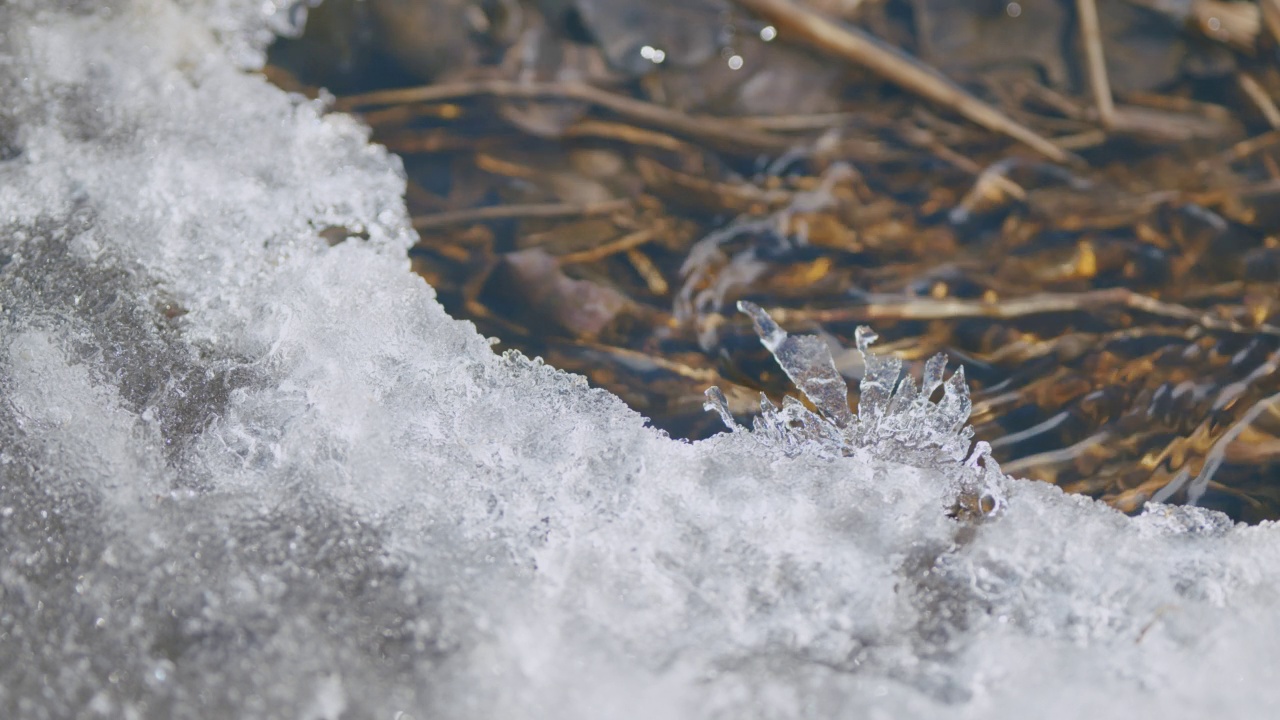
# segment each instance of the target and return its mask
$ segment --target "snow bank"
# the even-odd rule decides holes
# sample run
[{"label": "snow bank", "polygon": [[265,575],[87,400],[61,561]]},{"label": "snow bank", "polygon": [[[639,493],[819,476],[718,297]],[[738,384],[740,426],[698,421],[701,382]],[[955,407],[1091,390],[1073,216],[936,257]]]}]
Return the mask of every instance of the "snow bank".
[{"label": "snow bank", "polygon": [[269,17],[295,17],[275,3],[232,0],[13,1],[0,4],[0,537],[0,717],[19,718],[883,717],[887,718],[1268,717],[1280,707],[1280,529],[1238,526],[1203,509],[1156,507],[1136,520],[1044,485],[1000,478],[1006,507],[992,518],[951,518],[958,488],[977,470],[947,461],[911,468],[872,448],[833,458],[802,448],[790,459],[745,431],[690,445],[663,438],[616,398],[533,361],[495,356],[470,324],[450,319],[409,269],[401,168],[350,119],[286,94],[235,68],[257,61]]}]

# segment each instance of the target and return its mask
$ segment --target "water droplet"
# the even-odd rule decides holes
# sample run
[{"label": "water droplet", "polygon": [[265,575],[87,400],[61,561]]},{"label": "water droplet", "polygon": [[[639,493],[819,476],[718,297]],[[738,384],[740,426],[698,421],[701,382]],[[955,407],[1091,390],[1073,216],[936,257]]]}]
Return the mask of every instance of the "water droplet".
[{"label": "water droplet", "polygon": [[641,57],[656,64],[661,64],[665,59],[665,51],[648,45],[646,45],[640,48],[640,53]]}]

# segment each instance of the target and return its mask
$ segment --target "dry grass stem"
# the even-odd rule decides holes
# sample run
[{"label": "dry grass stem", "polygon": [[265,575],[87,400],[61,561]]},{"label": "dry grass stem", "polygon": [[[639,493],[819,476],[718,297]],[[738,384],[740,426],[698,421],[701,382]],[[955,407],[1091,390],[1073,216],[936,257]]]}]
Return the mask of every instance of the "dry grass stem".
[{"label": "dry grass stem", "polygon": [[940,73],[900,50],[885,44],[873,36],[855,28],[840,25],[789,0],[733,0],[736,4],[770,22],[778,28],[779,37],[808,45],[824,53],[838,56],[855,63],[906,89],[952,110],[987,129],[1004,134],[1028,146],[1056,162],[1080,164],[1080,160],[999,110],[964,90]]},{"label": "dry grass stem", "polygon": [[605,215],[628,210],[634,206],[631,200],[620,199],[604,202],[584,204],[562,203],[544,203],[499,205],[442,212],[413,218],[413,227],[418,231],[502,219],[547,218],[560,218],[580,216]]}]

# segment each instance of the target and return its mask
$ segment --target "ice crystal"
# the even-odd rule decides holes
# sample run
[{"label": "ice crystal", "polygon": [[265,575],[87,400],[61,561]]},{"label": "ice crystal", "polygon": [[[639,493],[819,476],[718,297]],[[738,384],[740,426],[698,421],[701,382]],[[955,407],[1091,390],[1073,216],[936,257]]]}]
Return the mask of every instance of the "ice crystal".
[{"label": "ice crystal", "polygon": [[[946,378],[946,357],[939,353],[925,362],[920,385],[904,371],[900,358],[876,355],[868,349],[878,336],[867,326],[858,327],[854,340],[866,367],[860,384],[858,410],[855,415],[848,402],[848,388],[835,365],[827,345],[815,336],[790,336],[760,307],[744,300],[738,303],[739,310],[749,315],[763,344],[774,356],[780,366],[817,411],[811,410],[795,397],[785,397],[781,409],[761,394],[761,413],[753,422],[754,435],[763,442],[780,448],[790,457],[808,448],[822,455],[847,456],[862,448],[878,457],[920,465],[964,461],[972,441],[972,430],[967,426],[971,404],[962,366]],[[981,461],[983,483],[995,494],[989,478],[1001,475],[986,443],[979,443],[965,464],[976,469]],[[732,431],[742,430],[730,414],[720,389],[708,389],[706,408],[717,412]],[[996,494],[988,504],[1000,505]],[[941,388],[941,398],[933,399]]]},{"label": "ice crystal", "polygon": [[[816,412],[794,397],[785,397],[780,408],[761,393],[761,413],[753,421],[753,436],[763,444],[780,449],[789,458],[806,451],[825,457],[849,456],[860,450],[885,460],[923,466],[963,464],[954,513],[969,518],[990,517],[1005,507],[1004,477],[986,442],[978,442],[965,460],[972,440],[972,430],[967,424],[972,406],[962,366],[946,378],[946,357],[939,353],[925,362],[920,385],[904,371],[900,358],[876,355],[868,348],[878,337],[869,327],[861,326],[855,332],[855,344],[864,361],[865,372],[859,387],[858,413],[851,411],[847,388],[825,343],[815,336],[790,336],[760,306],[741,300],[737,308],[751,317],[759,338],[798,389],[810,400]],[[716,411],[733,432],[742,430],[730,413],[724,395],[716,386],[707,390],[705,408]],[[941,387],[941,398],[932,400]]]}]

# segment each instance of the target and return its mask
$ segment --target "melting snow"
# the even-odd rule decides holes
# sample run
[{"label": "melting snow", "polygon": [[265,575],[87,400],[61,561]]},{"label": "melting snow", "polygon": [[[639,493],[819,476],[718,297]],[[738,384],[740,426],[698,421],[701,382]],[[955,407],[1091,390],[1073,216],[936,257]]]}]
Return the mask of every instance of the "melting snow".
[{"label": "melting snow", "polygon": [[[13,0],[0,4],[0,568],[0,717],[15,718],[883,717],[887,718],[1272,717],[1280,706],[1280,529],[1238,526],[1204,509],[1155,506],[1133,520],[1092,501],[965,463],[963,378],[943,383],[942,364],[930,364],[922,388],[899,382],[895,361],[870,358],[859,416],[839,404],[844,388],[809,340],[790,337],[754,312],[765,339],[818,409],[766,407],[761,427],[687,445],[661,436],[616,398],[532,360],[494,354],[470,324],[450,319],[407,265],[408,227],[398,160],[368,143],[359,125],[236,69],[259,60],[266,29],[297,21],[288,4],[247,0]],[[1003,504],[956,513],[967,487]],[[335,227],[352,237],[330,248]]]}]

